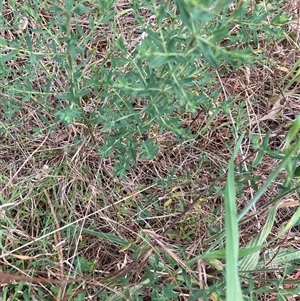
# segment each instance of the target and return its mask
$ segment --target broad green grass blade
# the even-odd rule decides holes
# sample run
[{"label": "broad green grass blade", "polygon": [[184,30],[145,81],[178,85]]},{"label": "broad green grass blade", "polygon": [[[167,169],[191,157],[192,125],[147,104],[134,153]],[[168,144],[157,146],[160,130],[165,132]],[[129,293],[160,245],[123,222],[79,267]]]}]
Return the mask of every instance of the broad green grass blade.
[{"label": "broad green grass blade", "polygon": [[238,268],[239,246],[238,221],[235,194],[234,164],[234,159],[240,147],[243,136],[241,136],[237,143],[230,161],[229,166],[227,181],[225,189],[225,222],[226,244],[226,299],[228,300],[243,301],[239,277]]},{"label": "broad green grass blade", "polygon": [[[226,251],[224,250],[215,250],[217,251],[212,251],[206,254],[199,256],[198,256],[189,261],[187,262],[194,262],[197,260],[201,258],[202,259],[225,259],[226,257]],[[259,246],[241,249],[239,251],[239,258],[242,258],[262,249],[266,245],[259,245]],[[196,260],[194,259],[196,258]]]},{"label": "broad green grass blade", "polygon": [[256,269],[263,269],[265,266],[267,262],[268,264],[269,262],[268,267],[275,268],[279,268],[283,266],[285,266],[290,263],[296,263],[300,261],[300,250],[293,248],[288,248],[279,250],[279,252],[277,248],[272,251],[267,252],[264,257],[263,260],[260,260],[256,267]]},{"label": "broad green grass blade", "polygon": [[247,213],[250,209],[260,198],[274,181],[277,177],[281,171],[290,161],[292,156],[293,156],[299,152],[300,146],[300,138],[295,144],[293,148],[287,150],[285,155],[281,162],[280,163],[274,171],[267,179],[265,182],[249,202],[240,213],[238,218],[239,222]]},{"label": "broad green grass blade", "polygon": [[299,221],[300,217],[300,207],[298,207],[296,211],[290,219],[289,221],[280,232],[279,235],[279,237],[282,236],[288,231]]},{"label": "broad green grass blade", "polygon": [[[266,222],[263,228],[255,238],[248,244],[247,248],[251,248],[262,245],[265,240],[272,230],[276,215],[277,210],[277,206],[274,206],[270,211],[267,218]],[[258,252],[253,253],[250,255],[243,258],[240,262],[239,267],[240,271],[250,271],[255,269],[258,263],[259,259],[260,250],[256,251]]]}]

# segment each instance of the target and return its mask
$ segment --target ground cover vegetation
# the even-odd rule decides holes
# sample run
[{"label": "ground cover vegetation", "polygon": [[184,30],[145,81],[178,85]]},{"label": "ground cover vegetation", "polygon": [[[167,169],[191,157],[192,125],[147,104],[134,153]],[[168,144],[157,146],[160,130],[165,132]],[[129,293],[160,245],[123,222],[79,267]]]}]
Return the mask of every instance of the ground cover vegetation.
[{"label": "ground cover vegetation", "polygon": [[300,14],[298,1],[161,0],[23,1],[7,0],[0,3],[0,301],[27,300],[229,300],[297,300],[299,296],[299,243],[300,141],[299,137],[300,119],[299,72],[300,58]]}]

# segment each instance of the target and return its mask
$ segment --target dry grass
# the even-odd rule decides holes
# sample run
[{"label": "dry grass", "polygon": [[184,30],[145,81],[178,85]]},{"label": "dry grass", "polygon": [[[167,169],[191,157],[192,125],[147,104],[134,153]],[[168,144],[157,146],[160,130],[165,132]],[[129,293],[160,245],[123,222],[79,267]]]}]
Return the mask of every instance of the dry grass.
[{"label": "dry grass", "polygon": [[[222,92],[217,102],[221,104],[229,99],[233,99],[231,115],[219,114],[211,120],[209,113],[200,110],[195,114],[180,114],[183,125],[198,134],[196,138],[180,145],[171,132],[158,133],[155,129],[147,135],[154,138],[161,151],[154,160],[142,160],[121,179],[113,177],[114,157],[100,158],[91,142],[103,139],[102,134],[96,126],[91,129],[93,136],[88,135],[89,131],[84,124],[74,124],[68,127],[58,127],[50,133],[44,128],[41,113],[53,123],[53,114],[36,99],[44,94],[40,88],[44,86],[44,72],[52,73],[54,78],[53,93],[61,93],[65,90],[64,75],[58,66],[50,66],[46,57],[43,62],[45,67],[32,83],[38,93],[29,102],[21,102],[16,98],[11,99],[13,103],[22,106],[14,118],[20,122],[15,124],[0,120],[6,132],[1,134],[0,151],[1,225],[0,244],[2,252],[0,256],[0,270],[9,272],[11,276],[2,275],[0,292],[11,285],[17,286],[20,280],[26,281],[23,287],[30,288],[33,300],[41,300],[38,293],[40,289],[56,300],[75,300],[75,295],[85,290],[96,301],[95,288],[113,287],[107,279],[113,281],[127,273],[134,273],[134,281],[140,281],[145,273],[143,266],[146,262],[135,263],[130,246],[121,249],[116,243],[105,240],[83,230],[88,229],[117,236],[139,247],[149,246],[154,254],[159,241],[164,250],[174,250],[178,252],[177,256],[184,256],[180,248],[186,248],[186,260],[206,251],[214,242],[217,234],[224,230],[222,218],[224,212],[222,189],[225,185],[227,166],[231,156],[230,150],[234,147],[231,127],[233,122],[239,132],[247,133],[249,138],[243,144],[236,162],[246,173],[256,154],[252,146],[250,137],[264,138],[267,131],[271,132],[271,145],[274,149],[283,149],[289,124],[300,112],[299,83],[295,78],[297,70],[290,72],[300,58],[299,41],[299,15],[296,0],[283,8],[294,17],[285,29],[286,38],[280,41],[260,41],[260,52],[266,54],[265,65],[242,67],[237,71],[229,70],[217,75]],[[240,233],[241,247],[245,246],[260,230],[265,221],[265,213],[270,201],[277,197],[282,180],[278,179],[260,200],[242,224]],[[115,38],[114,33],[104,26],[95,32],[95,43],[86,46],[94,52],[84,70],[87,77],[96,65],[109,64],[111,55],[110,40]],[[132,49],[140,42],[139,25],[135,21],[129,3],[119,3],[116,9],[120,15],[116,23],[118,34],[124,37]],[[272,234],[275,239],[283,222],[288,221],[297,208],[300,193],[296,191],[282,200]],[[277,159],[266,158],[261,164],[249,172],[258,179],[255,185],[260,186],[277,164]],[[200,266],[193,273],[196,279],[208,286],[216,278],[220,277],[220,272],[207,262],[201,264],[208,278],[201,279]],[[299,248],[299,229],[295,226],[285,237],[274,241],[273,246],[292,246]],[[253,185],[248,179],[238,192],[238,208],[242,209],[254,193]],[[274,120],[259,121],[273,106],[275,98],[282,97],[282,92],[287,100]],[[41,15],[42,23],[38,24],[32,19],[28,19],[28,28],[43,28],[43,24],[52,18],[50,13],[42,8]],[[12,23],[16,10],[5,3],[2,16]],[[85,101],[84,106],[87,112],[93,110],[97,94]],[[11,60],[7,68],[14,68],[16,77],[23,62]],[[16,32],[7,30],[1,33],[2,38],[12,39],[18,36]],[[163,278],[165,283],[175,281],[171,269]],[[275,273],[271,275],[257,275],[270,280],[281,276]],[[51,291],[48,283],[56,284],[58,279],[58,291]],[[81,26],[88,23],[88,15],[82,15]],[[72,296],[66,297],[68,284],[72,285]],[[54,105],[57,100],[49,95],[48,103]],[[90,266],[80,268],[79,258]],[[167,265],[168,259],[159,254],[161,261]],[[74,284],[64,282],[72,275]],[[153,19],[147,10],[150,27]],[[172,181],[171,185],[166,185],[168,177]],[[0,97],[7,97],[4,89]],[[51,280],[45,284],[41,278]],[[144,291],[145,298],[151,293]]]}]

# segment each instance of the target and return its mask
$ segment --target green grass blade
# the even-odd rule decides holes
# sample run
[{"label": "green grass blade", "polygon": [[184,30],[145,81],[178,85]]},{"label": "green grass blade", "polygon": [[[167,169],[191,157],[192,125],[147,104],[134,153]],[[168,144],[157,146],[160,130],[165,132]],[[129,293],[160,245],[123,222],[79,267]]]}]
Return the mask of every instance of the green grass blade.
[{"label": "green grass blade", "polygon": [[226,187],[225,188],[225,205],[226,245],[226,289],[227,287],[226,296],[226,300],[237,300],[235,301],[243,300],[239,277],[238,268],[239,245],[238,222],[235,194],[234,164],[234,159],[237,153],[241,143],[243,136],[238,140],[235,148],[234,153],[231,158],[229,165]]},{"label": "green grass blade", "polygon": [[276,247],[274,250],[267,252],[264,256],[264,258],[260,260],[256,267],[256,269],[264,269],[267,262],[268,266],[266,267],[279,268],[285,266],[292,263],[296,263],[300,261],[300,252],[298,249],[292,248],[287,248],[279,250]]},{"label": "green grass blade", "polygon": [[82,228],[72,225],[71,224],[70,228],[74,228],[76,230],[81,231],[88,234],[92,235],[100,239],[104,240],[108,242],[114,243],[120,246],[120,247],[124,247],[130,244],[129,243],[129,242],[125,240],[118,236],[112,234],[104,233],[85,228]]},{"label": "green grass blade", "polygon": [[[251,248],[262,245],[265,240],[272,230],[276,215],[277,210],[277,206],[274,206],[269,212],[266,222],[263,228],[255,238],[251,241],[250,242],[247,247]],[[259,259],[260,250],[256,251],[250,255],[245,257],[241,260],[239,265],[240,271],[250,271],[255,269],[258,263]]]},{"label": "green grass blade", "polygon": [[255,203],[258,201],[263,194],[273,182],[277,177],[283,168],[288,164],[291,159],[293,155],[297,154],[300,148],[300,140],[299,140],[295,143],[294,147],[286,151],[286,153],[283,159],[274,171],[267,179],[265,182],[249,202],[243,209],[240,213],[238,219],[239,220],[241,220]]},{"label": "green grass blade", "polygon": [[296,211],[290,219],[289,221],[283,228],[280,232],[279,235],[279,237],[285,235],[285,233],[291,229],[297,222],[298,224],[298,222],[300,218],[300,207],[298,207]]}]

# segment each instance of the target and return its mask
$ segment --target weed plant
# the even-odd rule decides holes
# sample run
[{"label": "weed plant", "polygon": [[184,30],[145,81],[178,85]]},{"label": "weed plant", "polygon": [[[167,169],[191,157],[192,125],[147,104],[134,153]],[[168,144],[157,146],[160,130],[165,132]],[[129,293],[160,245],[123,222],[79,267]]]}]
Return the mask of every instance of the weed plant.
[{"label": "weed plant", "polygon": [[299,244],[296,239],[299,234],[299,127],[299,26],[295,22],[296,1],[289,5],[283,1],[195,1],[191,0],[159,1],[24,1],[1,2],[0,67],[0,139],[1,146],[0,169],[0,294],[1,300],[235,300],[285,300],[299,296],[298,279]]}]

